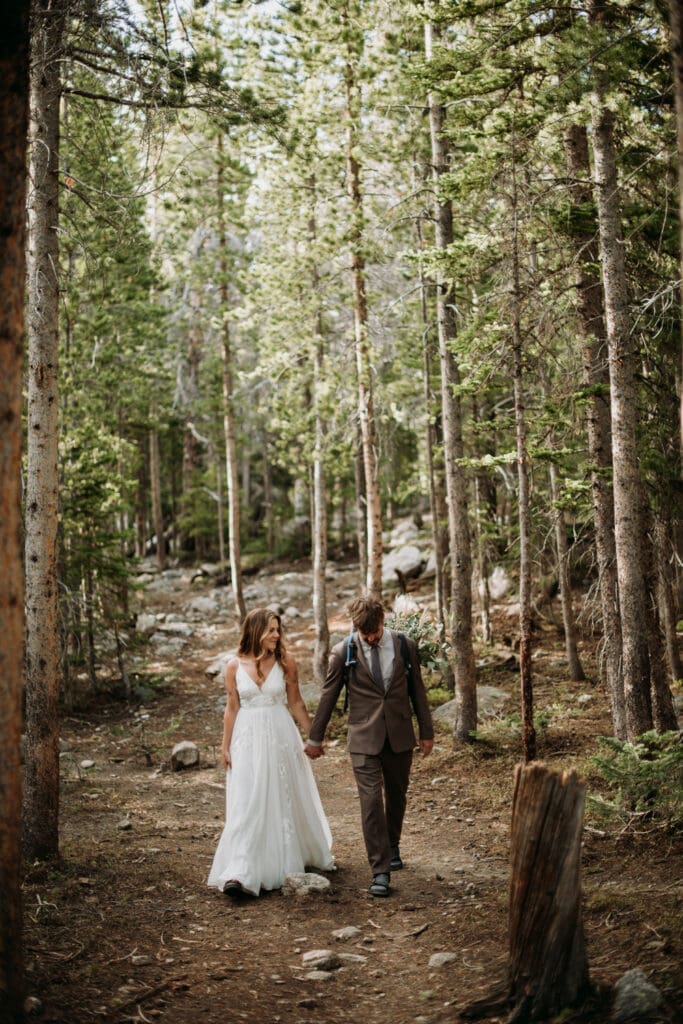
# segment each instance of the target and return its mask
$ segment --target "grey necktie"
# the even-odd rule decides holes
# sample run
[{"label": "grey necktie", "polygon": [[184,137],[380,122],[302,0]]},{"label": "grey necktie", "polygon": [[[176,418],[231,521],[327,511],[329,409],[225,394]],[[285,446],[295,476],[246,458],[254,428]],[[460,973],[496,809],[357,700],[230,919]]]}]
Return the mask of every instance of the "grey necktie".
[{"label": "grey necktie", "polygon": [[371,671],[374,679],[378,685],[384,688],[384,681],[381,668],[380,660],[379,645],[371,645]]}]

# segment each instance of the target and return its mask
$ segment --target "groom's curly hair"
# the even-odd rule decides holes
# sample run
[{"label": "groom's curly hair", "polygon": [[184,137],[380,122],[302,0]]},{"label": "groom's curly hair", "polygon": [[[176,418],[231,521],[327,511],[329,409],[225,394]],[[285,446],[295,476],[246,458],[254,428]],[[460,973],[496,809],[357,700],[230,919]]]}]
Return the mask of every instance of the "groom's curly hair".
[{"label": "groom's curly hair", "polygon": [[353,599],[348,606],[347,610],[354,627],[365,634],[375,632],[384,621],[385,613],[385,607],[382,601],[372,595],[368,595]]}]

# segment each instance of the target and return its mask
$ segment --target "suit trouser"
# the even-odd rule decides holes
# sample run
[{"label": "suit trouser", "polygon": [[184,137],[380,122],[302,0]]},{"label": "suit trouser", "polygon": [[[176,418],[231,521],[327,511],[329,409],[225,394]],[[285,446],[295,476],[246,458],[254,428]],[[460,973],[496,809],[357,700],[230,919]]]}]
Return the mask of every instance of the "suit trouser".
[{"label": "suit trouser", "polygon": [[412,750],[395,753],[386,740],[381,751],[375,755],[350,753],[360,801],[362,827],[368,858],[373,874],[390,872],[391,848],[399,845],[406,804],[410,770],[412,762]]}]

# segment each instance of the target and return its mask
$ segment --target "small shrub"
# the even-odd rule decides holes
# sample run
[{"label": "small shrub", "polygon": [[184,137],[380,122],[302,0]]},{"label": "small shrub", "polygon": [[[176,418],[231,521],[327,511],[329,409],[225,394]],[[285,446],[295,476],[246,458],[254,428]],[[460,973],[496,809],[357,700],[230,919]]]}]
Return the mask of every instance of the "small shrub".
[{"label": "small shrub", "polygon": [[602,737],[598,741],[603,751],[591,760],[611,791],[611,798],[590,795],[590,806],[599,814],[617,817],[629,824],[649,822],[653,825],[676,831],[683,829],[683,732],[672,731],[659,735],[654,730],[641,735],[635,743]]},{"label": "small shrub", "polygon": [[438,673],[443,673],[448,667],[449,661],[448,654],[450,645],[443,634],[442,626],[430,619],[426,612],[415,612],[411,613],[391,613],[386,620],[386,625],[391,629],[403,633],[415,642],[418,648],[420,663],[427,668]]}]

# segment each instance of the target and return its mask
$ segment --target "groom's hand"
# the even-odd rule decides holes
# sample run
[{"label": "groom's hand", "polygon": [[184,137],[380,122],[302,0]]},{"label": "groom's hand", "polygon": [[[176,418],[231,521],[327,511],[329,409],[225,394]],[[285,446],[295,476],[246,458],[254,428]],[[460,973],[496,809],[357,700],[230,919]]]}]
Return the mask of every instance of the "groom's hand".
[{"label": "groom's hand", "polygon": [[324,755],[325,751],[323,745],[317,745],[306,743],[304,747],[304,751],[307,756],[311,759],[316,759]]},{"label": "groom's hand", "polygon": [[432,751],[434,743],[434,739],[420,739],[419,743],[419,747],[421,752],[423,756],[428,756]]}]

